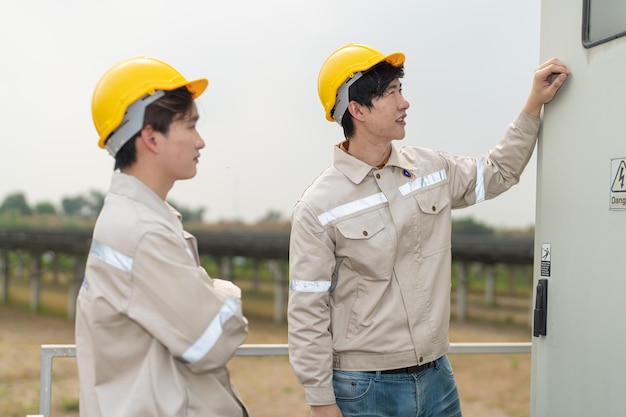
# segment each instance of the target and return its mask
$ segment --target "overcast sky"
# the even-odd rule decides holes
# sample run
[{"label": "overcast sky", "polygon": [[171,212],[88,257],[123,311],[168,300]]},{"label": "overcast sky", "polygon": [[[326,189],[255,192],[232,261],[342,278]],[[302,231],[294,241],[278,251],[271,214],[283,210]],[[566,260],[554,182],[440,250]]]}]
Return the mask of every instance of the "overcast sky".
[{"label": "overcast sky", "polygon": [[[107,191],[114,160],[96,144],[98,139],[91,117],[91,93],[100,76],[113,64],[130,56],[147,55],[169,62],[187,78],[207,77],[210,86],[197,102],[201,116],[199,130],[206,142],[195,179],[177,182],[168,198],[191,209],[204,207],[209,222],[238,218],[252,223],[273,209],[287,218],[299,196],[321,170],[332,162],[332,147],[343,139],[340,126],[326,121],[317,94],[317,73],[329,53],[349,42],[368,44],[386,53],[400,51],[406,53],[404,93],[411,105],[407,119],[406,138],[395,146],[423,146],[458,154],[480,156],[497,144],[507,124],[517,116],[525,101],[539,57],[540,1],[465,0],[413,1],[246,0],[214,1],[204,0],[3,0],[0,6],[0,119],[2,123],[2,141],[0,145],[0,201],[11,192],[24,192],[30,205],[46,200],[58,205],[63,197],[85,194],[90,190]],[[526,227],[535,223],[536,159],[534,155],[518,186],[498,198],[455,213],[456,218],[469,216],[497,227]]]}]

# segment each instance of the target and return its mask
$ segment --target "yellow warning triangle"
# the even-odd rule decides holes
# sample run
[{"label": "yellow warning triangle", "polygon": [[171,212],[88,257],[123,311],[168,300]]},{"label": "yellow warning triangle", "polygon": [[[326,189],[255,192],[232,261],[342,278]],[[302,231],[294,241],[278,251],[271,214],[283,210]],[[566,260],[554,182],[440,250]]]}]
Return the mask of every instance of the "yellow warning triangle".
[{"label": "yellow warning triangle", "polygon": [[626,192],[626,161],[622,160],[617,170],[616,175],[613,181],[611,189],[612,192]]}]

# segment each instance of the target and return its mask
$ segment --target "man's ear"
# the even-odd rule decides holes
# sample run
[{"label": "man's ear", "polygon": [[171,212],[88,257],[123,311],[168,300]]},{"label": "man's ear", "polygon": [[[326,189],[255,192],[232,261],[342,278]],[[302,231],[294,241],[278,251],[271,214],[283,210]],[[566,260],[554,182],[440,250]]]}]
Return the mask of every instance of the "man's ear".
[{"label": "man's ear", "polygon": [[151,152],[158,153],[158,143],[155,137],[155,135],[159,133],[155,131],[151,125],[147,125],[142,128],[138,140],[141,142],[142,146]]},{"label": "man's ear", "polygon": [[348,110],[353,118],[357,120],[362,121],[364,120],[363,107],[363,106],[355,101],[350,101],[348,105]]}]

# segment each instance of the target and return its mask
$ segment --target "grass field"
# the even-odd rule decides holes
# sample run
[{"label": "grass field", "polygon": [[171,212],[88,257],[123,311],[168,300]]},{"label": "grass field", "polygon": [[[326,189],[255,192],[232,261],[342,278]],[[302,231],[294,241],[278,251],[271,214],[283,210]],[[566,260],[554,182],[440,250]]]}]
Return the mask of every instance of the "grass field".
[{"label": "grass field", "polygon": [[[42,295],[43,315],[28,312],[28,288],[12,287],[10,291],[11,305],[0,306],[0,417],[24,417],[38,412],[40,351],[40,344],[74,344],[73,323],[63,317],[67,302],[63,291],[45,291]],[[517,355],[455,355],[450,357],[456,375],[465,417],[528,417],[530,397],[530,355]],[[308,416],[308,408],[304,402],[302,390],[293,375],[287,357],[263,358],[232,358],[229,367],[234,381],[254,417]],[[515,297],[500,296],[496,305],[483,306],[481,293],[474,293],[470,298],[470,318],[462,322],[452,320],[450,335],[452,342],[514,342],[531,340],[531,332],[527,324],[529,300],[527,296]],[[250,335],[246,343],[287,343],[286,325],[272,322],[271,294],[245,292],[244,309],[250,321]],[[54,360],[52,393],[53,403],[52,417],[76,417],[78,413],[78,381],[74,358],[60,358]]]}]

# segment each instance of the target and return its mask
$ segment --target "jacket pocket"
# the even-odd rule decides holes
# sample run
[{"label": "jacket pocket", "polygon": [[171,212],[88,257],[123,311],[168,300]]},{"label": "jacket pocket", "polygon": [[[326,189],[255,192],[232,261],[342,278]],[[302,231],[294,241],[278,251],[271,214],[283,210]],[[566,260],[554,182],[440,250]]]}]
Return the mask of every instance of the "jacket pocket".
[{"label": "jacket pocket", "polygon": [[419,193],[415,194],[415,198],[419,207],[418,218],[419,227],[418,231],[422,256],[426,257],[451,248],[451,219],[450,198],[447,185],[444,184]]},{"label": "jacket pocket", "polygon": [[364,276],[375,277],[387,276],[393,266],[395,242],[393,227],[386,227],[385,222],[378,211],[373,211],[343,221],[335,225],[338,231],[335,252],[337,257],[343,258],[343,266],[355,271]]}]

